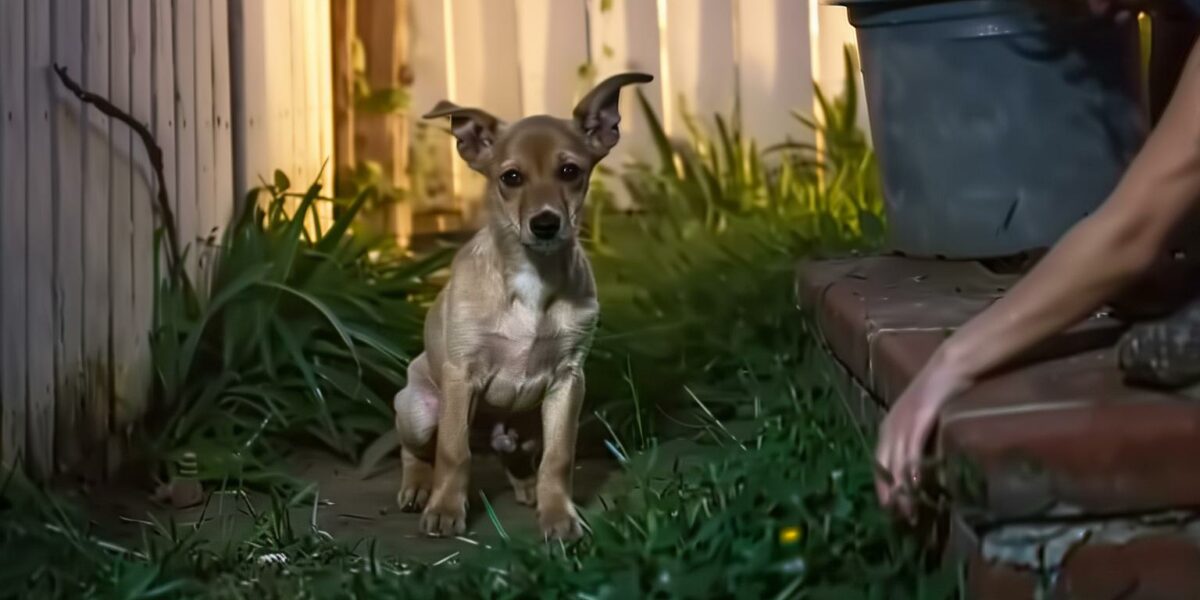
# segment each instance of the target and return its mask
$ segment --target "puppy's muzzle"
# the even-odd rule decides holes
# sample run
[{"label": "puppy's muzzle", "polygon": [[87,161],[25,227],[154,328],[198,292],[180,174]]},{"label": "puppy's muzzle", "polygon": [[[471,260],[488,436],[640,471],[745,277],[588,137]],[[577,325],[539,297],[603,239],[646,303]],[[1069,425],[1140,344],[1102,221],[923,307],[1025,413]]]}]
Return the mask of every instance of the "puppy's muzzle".
[{"label": "puppy's muzzle", "polygon": [[560,233],[562,226],[562,220],[561,216],[554,212],[549,210],[543,210],[531,218],[529,222],[529,229],[536,240],[543,242],[554,240]]}]

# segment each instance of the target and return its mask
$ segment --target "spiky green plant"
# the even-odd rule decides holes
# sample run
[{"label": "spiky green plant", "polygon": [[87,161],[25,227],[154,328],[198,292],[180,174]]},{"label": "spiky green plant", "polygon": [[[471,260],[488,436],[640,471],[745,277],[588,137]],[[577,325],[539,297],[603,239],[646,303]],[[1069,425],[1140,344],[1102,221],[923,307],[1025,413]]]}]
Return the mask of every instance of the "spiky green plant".
[{"label": "spiky green plant", "polygon": [[366,189],[331,223],[319,223],[314,205],[325,200],[315,182],[303,193],[290,192],[287,177],[277,172],[274,184],[251,191],[215,249],[207,293],[167,280],[159,290],[154,351],[162,403],[153,434],[154,455],[171,461],[188,450],[197,454],[202,478],[219,478],[269,465],[282,437],[305,437],[350,458],[392,422],[389,395],[403,386],[407,361],[421,346],[422,300],[432,289],[425,279],[448,262],[445,251],[420,259],[380,259],[391,250],[382,240],[365,239],[350,229],[356,214],[373,192]]},{"label": "spiky green plant", "polygon": [[[766,309],[794,303],[790,296],[793,262],[800,257],[874,247],[883,237],[882,199],[874,154],[857,125],[857,89],[854,77],[847,77],[845,88],[832,100],[817,89],[822,115],[816,119],[796,114],[802,132],[822,143],[787,142],[763,152],[743,134],[737,121],[715,116],[712,135],[692,118],[686,143],[672,142],[648,103],[641,97],[642,114],[654,138],[658,154],[657,164],[637,164],[624,175],[639,212],[633,215],[601,214],[593,217],[592,228],[603,228],[592,244],[602,306],[601,324],[589,362],[589,393],[595,404],[608,413],[616,430],[633,438],[664,415],[689,404],[682,388],[687,379],[710,375],[716,359],[726,354],[732,342],[771,339],[781,324],[763,316],[778,314]],[[633,378],[644,402],[631,402],[627,377]],[[724,416],[735,407],[718,399],[713,406]],[[854,57],[846,50],[846,72],[855,73]],[[760,294],[753,298],[731,293],[734,289]]]}]

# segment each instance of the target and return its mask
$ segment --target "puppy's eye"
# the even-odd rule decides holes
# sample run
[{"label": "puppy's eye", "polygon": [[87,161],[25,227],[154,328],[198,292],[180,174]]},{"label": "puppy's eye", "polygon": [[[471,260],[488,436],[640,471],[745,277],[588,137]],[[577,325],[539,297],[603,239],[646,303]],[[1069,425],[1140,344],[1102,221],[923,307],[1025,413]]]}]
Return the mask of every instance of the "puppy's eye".
[{"label": "puppy's eye", "polygon": [[523,176],[517,169],[510,169],[501,174],[500,180],[506,187],[517,187],[523,184]]},{"label": "puppy's eye", "polygon": [[561,180],[567,182],[576,180],[581,175],[581,170],[579,166],[571,163],[566,163],[560,167],[558,175]]}]

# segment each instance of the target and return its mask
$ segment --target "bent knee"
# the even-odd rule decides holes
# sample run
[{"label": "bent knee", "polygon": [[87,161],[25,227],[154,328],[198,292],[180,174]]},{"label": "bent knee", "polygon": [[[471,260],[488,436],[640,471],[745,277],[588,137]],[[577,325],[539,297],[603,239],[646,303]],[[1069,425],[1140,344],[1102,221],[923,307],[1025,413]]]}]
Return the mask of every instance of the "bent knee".
[{"label": "bent knee", "polygon": [[423,448],[431,441],[436,430],[438,403],[436,395],[411,385],[398,392],[394,400],[394,406],[396,413],[396,427],[402,445],[411,449]]}]

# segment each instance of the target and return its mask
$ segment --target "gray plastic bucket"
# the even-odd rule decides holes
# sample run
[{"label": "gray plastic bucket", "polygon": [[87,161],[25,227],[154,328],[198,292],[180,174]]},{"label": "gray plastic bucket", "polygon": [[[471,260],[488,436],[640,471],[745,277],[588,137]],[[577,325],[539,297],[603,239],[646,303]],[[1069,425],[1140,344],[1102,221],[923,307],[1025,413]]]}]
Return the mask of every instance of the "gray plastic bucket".
[{"label": "gray plastic bucket", "polygon": [[921,2],[914,0],[842,0],[856,29],[873,140],[881,167],[892,249],[917,257],[982,258],[1006,256],[1048,246],[1104,200],[1145,138],[1148,129],[1146,105],[1140,78],[1138,30],[1134,20],[1121,24],[1084,16],[1051,21],[1033,10],[1030,0],[988,0]]}]

